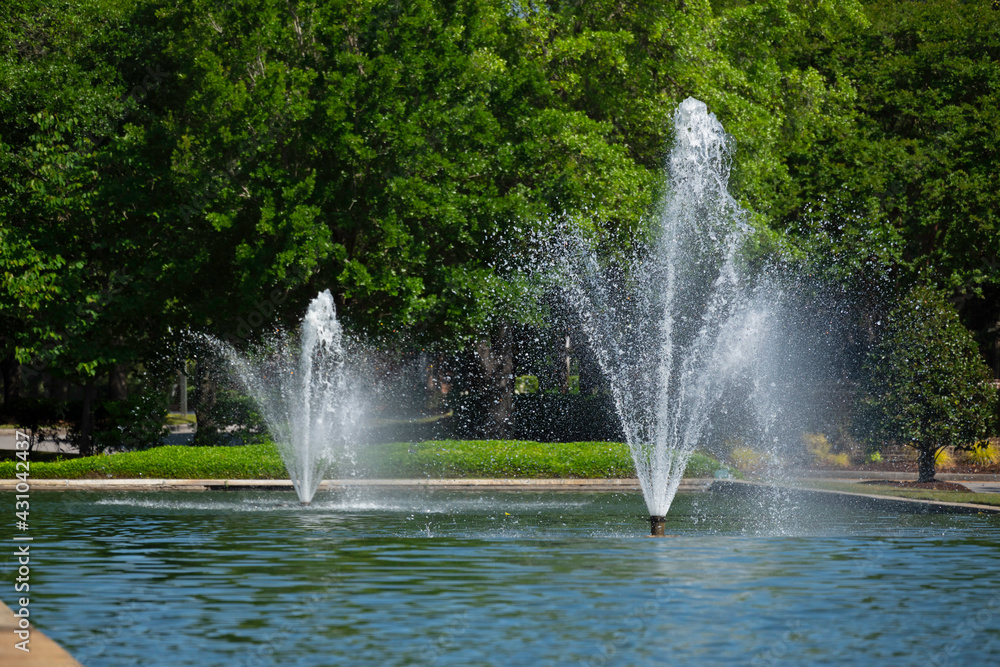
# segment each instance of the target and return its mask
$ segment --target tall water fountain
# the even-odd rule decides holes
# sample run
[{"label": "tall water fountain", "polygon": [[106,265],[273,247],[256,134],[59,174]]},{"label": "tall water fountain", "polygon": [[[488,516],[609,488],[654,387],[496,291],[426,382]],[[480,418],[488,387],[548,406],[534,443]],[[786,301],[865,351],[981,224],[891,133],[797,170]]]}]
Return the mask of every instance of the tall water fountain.
[{"label": "tall water fountain", "polygon": [[580,319],[611,390],[635,464],[655,534],[662,534],[663,519],[673,500],[692,452],[709,434],[712,417],[727,386],[735,379],[752,374],[760,346],[772,321],[767,296],[747,287],[741,270],[740,251],[748,230],[745,213],[727,191],[733,141],[704,103],[689,97],[674,112],[675,142],[668,163],[668,186],[652,239],[630,267],[599,257],[578,232],[568,232],[559,238],[553,254],[561,287]]},{"label": "tall water fountain", "polygon": [[325,290],[312,300],[300,328],[298,339],[283,333],[270,342],[270,350],[253,358],[239,354],[226,344],[224,351],[238,379],[259,406],[281,455],[300,501],[309,504],[325,474],[339,464],[352,461],[355,453],[351,447],[358,434],[362,402],[348,362],[342,329],[336,317],[335,306],[329,290]]}]

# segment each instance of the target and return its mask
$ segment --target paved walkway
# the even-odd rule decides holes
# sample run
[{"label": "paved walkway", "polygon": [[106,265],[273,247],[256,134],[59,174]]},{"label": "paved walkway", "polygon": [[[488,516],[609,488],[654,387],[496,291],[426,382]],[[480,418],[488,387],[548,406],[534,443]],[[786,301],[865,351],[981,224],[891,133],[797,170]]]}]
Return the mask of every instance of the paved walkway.
[{"label": "paved walkway", "polygon": [[[75,452],[75,448],[66,443],[55,442],[50,440],[35,442],[34,451],[71,453]],[[0,450],[16,450],[15,444],[17,440],[16,435],[17,429],[0,429]],[[60,438],[66,436],[65,429],[58,433]]]},{"label": "paved walkway", "polygon": [[961,481],[961,483],[975,493],[1000,493],[1000,482]]},{"label": "paved walkway", "polygon": [[[857,492],[809,488],[805,486],[779,484],[757,481],[731,480],[717,480],[711,487],[712,492],[749,495],[772,489],[781,489],[796,493],[864,503],[885,508],[898,508],[905,512],[916,508],[922,511],[949,513],[984,514],[1000,514],[1000,506],[908,498],[899,496],[864,493],[864,486],[859,486]],[[815,479],[808,481],[820,481]]]},{"label": "paved walkway", "polygon": [[[960,483],[974,493],[1000,493],[1000,481],[984,481],[980,479],[969,480],[969,476],[955,475],[943,476],[939,474],[935,477],[939,481],[946,481]],[[839,477],[815,477],[799,478],[803,481],[851,483],[855,484],[865,481],[887,480],[892,481],[916,481],[917,475],[906,477],[899,477],[871,476],[853,478]],[[993,478],[993,475],[981,475],[977,477]]]}]

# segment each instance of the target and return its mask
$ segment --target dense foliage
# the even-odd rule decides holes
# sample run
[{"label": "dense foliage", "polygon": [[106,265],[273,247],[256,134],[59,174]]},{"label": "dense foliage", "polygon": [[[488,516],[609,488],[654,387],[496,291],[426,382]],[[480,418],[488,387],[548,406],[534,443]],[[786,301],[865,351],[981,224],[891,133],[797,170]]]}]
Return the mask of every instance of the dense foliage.
[{"label": "dense foliage", "polygon": [[[289,3],[272,0],[170,4],[147,0],[94,0],[82,16],[58,5],[21,0],[6,10],[2,91],[4,253],[20,270],[9,274],[4,310],[28,329],[12,339],[23,359],[46,350],[61,366],[85,376],[142,352],[141,342],[164,335],[171,326],[197,325],[231,336],[255,309],[268,319],[290,289],[308,281],[311,286],[292,295],[298,304],[319,284],[329,284],[353,321],[372,329],[407,325],[443,336],[468,335],[497,304],[502,260],[551,214],[586,210],[610,229],[634,229],[655,200],[672,108],[687,94],[706,98],[747,148],[743,162],[747,192],[766,192],[768,173],[781,169],[775,133],[789,113],[806,113],[773,88],[782,76],[803,79],[791,63],[743,53],[749,39],[771,41],[807,33],[854,11],[800,16],[774,2],[770,12],[740,7],[716,18],[706,2],[679,8],[656,3],[529,6],[494,1]],[[797,94],[826,99],[830,94],[815,76]]]},{"label": "dense foliage", "polygon": [[[778,194],[778,215],[772,217],[810,256],[811,264],[824,267],[858,288],[882,283],[885,273],[907,282],[919,278],[949,291],[961,308],[963,320],[977,329],[996,373],[1000,377],[1000,355],[995,331],[1000,318],[1000,149],[1000,107],[996,83],[1000,74],[1000,12],[988,2],[876,0],[865,4],[868,27],[824,42],[802,56],[821,77],[851,86],[851,102],[840,122],[814,135],[814,141],[786,154],[790,176],[787,189]],[[885,309],[882,302],[870,307]]]},{"label": "dense foliage", "polygon": [[[484,405],[510,405],[511,376],[542,370],[513,368],[512,329],[539,323],[538,308],[516,277],[522,252],[547,233],[552,216],[578,221],[614,253],[641,233],[662,192],[661,172],[674,106],[689,95],[704,100],[737,140],[734,179],[738,197],[751,208],[760,255],[797,266],[856,295],[854,347],[865,346],[895,282],[921,280],[949,291],[995,369],[1000,374],[1000,151],[1000,99],[1000,12],[984,1],[739,0],[535,2],[515,0],[250,0],[169,2],[165,0],[8,1],[0,11],[0,360],[7,413],[22,387],[21,364],[48,396],[81,400],[75,424],[83,451],[94,448],[94,413],[103,400],[124,401],[139,368],[164,379],[192,352],[177,349],[178,332],[193,327],[241,345],[274,325],[300,318],[306,300],[329,287],[348,326],[400,348],[464,348],[495,370],[457,373]],[[216,393],[200,375],[196,393],[209,407]]]}]

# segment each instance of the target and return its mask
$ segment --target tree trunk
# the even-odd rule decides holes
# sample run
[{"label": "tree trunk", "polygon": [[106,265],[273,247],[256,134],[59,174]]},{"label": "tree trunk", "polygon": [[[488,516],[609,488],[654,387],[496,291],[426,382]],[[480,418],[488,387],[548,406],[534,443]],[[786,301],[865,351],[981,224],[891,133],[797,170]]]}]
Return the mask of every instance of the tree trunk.
[{"label": "tree trunk", "polygon": [[918,462],[918,467],[919,473],[918,482],[931,482],[935,481],[935,465],[936,467],[935,456],[937,452],[937,447],[923,447],[919,449]]},{"label": "tree trunk", "polygon": [[481,376],[480,387],[480,396],[483,403],[484,412],[488,417],[483,425],[483,436],[501,439],[507,437],[510,431],[512,414],[514,382],[513,373],[513,356],[510,333],[508,327],[504,325],[497,328],[490,340],[481,340],[476,346],[476,356],[479,363]]},{"label": "tree trunk", "polygon": [[178,371],[179,410],[186,419],[188,412],[187,387],[187,378],[186,369]]},{"label": "tree trunk", "polygon": [[108,400],[123,401],[127,399],[127,370],[124,364],[115,364],[109,372],[108,387]]},{"label": "tree trunk", "polygon": [[560,393],[565,394],[569,392],[570,384],[570,380],[572,344],[570,335],[568,331],[559,327],[558,333],[555,338],[555,346],[554,350],[555,360],[555,374],[557,386]]},{"label": "tree trunk", "polygon": [[[991,332],[993,336],[992,344],[989,349],[990,354],[988,355],[994,379],[996,380],[1000,380],[1000,334],[995,332]],[[996,325],[1000,328],[1000,322]]]},{"label": "tree trunk", "polygon": [[196,420],[196,427],[194,440],[195,444],[215,444],[218,437],[218,426],[210,416],[210,412],[216,403],[217,384],[203,361],[199,361],[196,366],[195,373],[195,384],[194,409]]},{"label": "tree trunk", "polygon": [[0,371],[3,377],[3,396],[4,404],[9,406],[11,402],[16,400],[20,397],[21,377],[21,366],[18,362],[12,351],[0,364]]},{"label": "tree trunk", "polygon": [[90,456],[94,454],[93,435],[94,426],[93,413],[93,405],[96,394],[96,385],[94,377],[90,377],[84,386],[82,411],[80,425],[79,452],[81,456]]},{"label": "tree trunk", "polygon": [[[581,395],[592,395],[598,393],[602,387],[603,375],[595,354],[588,343],[577,342],[572,346],[579,363],[579,390]],[[582,332],[576,335],[583,337]]]},{"label": "tree trunk", "polygon": [[573,369],[573,340],[570,336],[568,331],[559,336],[559,345],[561,349],[559,351],[559,394],[569,394],[569,376]]},{"label": "tree trunk", "polygon": [[442,407],[446,404],[448,395],[451,389],[451,374],[446,367],[446,361],[444,355],[438,355],[425,367],[425,391],[424,410],[430,414],[440,414]]}]

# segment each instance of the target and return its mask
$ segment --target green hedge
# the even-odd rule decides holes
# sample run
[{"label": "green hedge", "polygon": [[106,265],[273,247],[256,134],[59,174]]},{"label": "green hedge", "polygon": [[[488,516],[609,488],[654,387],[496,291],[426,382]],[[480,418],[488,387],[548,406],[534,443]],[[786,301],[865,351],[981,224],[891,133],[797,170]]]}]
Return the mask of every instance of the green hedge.
[{"label": "green hedge", "polygon": [[[599,442],[545,443],[530,441],[459,441],[375,444],[369,456],[371,463],[363,472],[368,477],[408,478],[419,477],[578,478],[618,478],[635,476],[635,468],[627,446],[621,443]],[[687,476],[711,476],[722,465],[707,456],[695,454],[688,466]]]},{"label": "green hedge", "polygon": [[[275,447],[270,444],[236,447],[217,446],[213,447],[163,446],[139,452],[129,452],[70,459],[60,461],[31,463],[30,478],[43,479],[156,478],[179,479],[287,479],[288,475]],[[0,474],[7,479],[14,477],[15,461],[2,461],[0,465]]]},{"label": "green hedge", "polygon": [[[567,478],[634,477],[634,466],[625,444],[602,442],[565,443],[543,443],[527,441],[431,441],[418,443],[395,443],[371,445],[362,453],[359,474],[368,477],[391,478],[461,477]],[[140,452],[132,452],[48,462],[34,462],[30,469],[30,477],[38,479],[125,478],[212,479],[287,479],[288,475],[274,444],[234,447],[207,447],[163,446]],[[707,456],[695,454],[688,466],[687,477],[712,476],[722,465]],[[0,474],[7,479],[15,477],[15,461],[2,461],[0,465]]]}]

